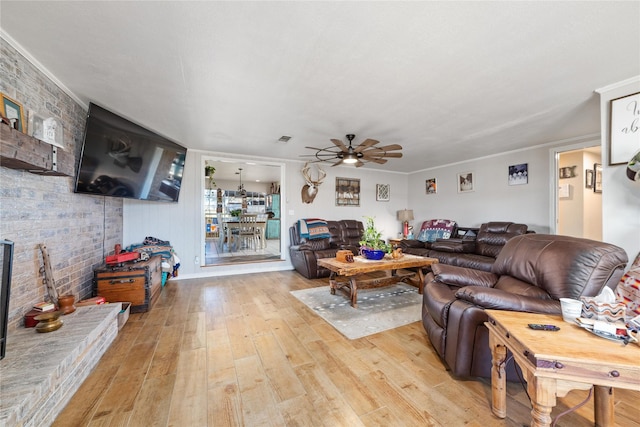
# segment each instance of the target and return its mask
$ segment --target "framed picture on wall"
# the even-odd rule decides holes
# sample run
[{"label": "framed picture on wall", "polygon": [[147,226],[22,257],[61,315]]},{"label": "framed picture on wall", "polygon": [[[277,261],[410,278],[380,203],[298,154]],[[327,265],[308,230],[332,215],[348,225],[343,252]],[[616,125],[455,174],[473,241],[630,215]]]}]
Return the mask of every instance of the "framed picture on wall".
[{"label": "framed picture on wall", "polygon": [[389,201],[390,199],[390,184],[377,184],[376,187],[376,200],[379,201]]},{"label": "framed picture on wall", "polygon": [[437,182],[436,178],[426,179],[426,194],[436,194],[437,192]]},{"label": "framed picture on wall", "polygon": [[22,104],[21,104],[5,95],[4,93],[0,93],[1,100],[2,102],[0,106],[0,114],[5,117],[10,121],[12,127],[21,132],[26,132],[27,127],[24,118],[24,112]]},{"label": "framed picture on wall", "polygon": [[595,162],[594,167],[594,174],[593,189],[595,193],[602,193],[602,165]]},{"label": "framed picture on wall", "polygon": [[457,174],[458,193],[465,193],[474,191],[474,181],[473,172],[466,172]]},{"label": "framed picture on wall", "polygon": [[508,185],[523,185],[528,183],[528,163],[523,163],[525,164],[512,165],[508,167]]},{"label": "framed picture on wall", "polygon": [[592,189],[594,184],[594,170],[592,169],[586,169],[585,172],[585,188],[590,189]]},{"label": "framed picture on wall", "polygon": [[609,156],[609,165],[613,165],[626,164],[640,148],[640,92],[611,100],[610,103],[610,133]]},{"label": "framed picture on wall", "polygon": [[336,177],[336,206],[360,206],[360,179],[344,178]]}]

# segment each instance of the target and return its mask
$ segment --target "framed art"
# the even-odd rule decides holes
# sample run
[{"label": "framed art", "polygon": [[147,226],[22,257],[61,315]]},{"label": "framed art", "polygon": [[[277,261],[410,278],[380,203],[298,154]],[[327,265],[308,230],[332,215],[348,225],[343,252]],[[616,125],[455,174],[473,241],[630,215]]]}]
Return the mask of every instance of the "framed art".
[{"label": "framed art", "polygon": [[602,165],[595,162],[594,167],[594,172],[593,189],[595,193],[602,193]]},{"label": "framed art", "polygon": [[576,173],[575,169],[578,167],[575,165],[573,166],[559,168],[559,179],[563,179],[572,178],[576,177]]},{"label": "framed art", "polygon": [[508,185],[523,185],[528,183],[528,163],[513,165],[508,167]]},{"label": "framed art", "polygon": [[360,206],[360,179],[344,178],[336,177],[336,206]]},{"label": "framed art", "polygon": [[376,187],[376,200],[379,201],[389,201],[390,199],[390,184],[377,184]]},{"label": "framed art", "polygon": [[4,93],[0,93],[2,100],[0,114],[10,120],[13,127],[21,132],[26,132],[26,124],[24,118],[24,114],[23,107],[21,104],[5,95]]},{"label": "framed art", "polygon": [[457,177],[458,177],[458,193],[465,193],[474,191],[474,181],[473,172],[465,172],[463,173],[459,173]]},{"label": "framed art", "polygon": [[610,134],[609,157],[609,165],[613,165],[626,164],[640,148],[640,92],[611,100],[610,103]]},{"label": "framed art", "polygon": [[33,137],[42,140],[44,139],[44,118],[39,115],[33,110],[28,110],[28,134]]},{"label": "framed art", "polygon": [[585,188],[590,189],[594,188],[593,187],[594,181],[594,170],[592,169],[586,169],[585,172]]},{"label": "framed art", "polygon": [[432,179],[427,179],[425,183],[426,185],[426,194],[436,194],[437,192],[437,182],[436,178],[430,178]]}]

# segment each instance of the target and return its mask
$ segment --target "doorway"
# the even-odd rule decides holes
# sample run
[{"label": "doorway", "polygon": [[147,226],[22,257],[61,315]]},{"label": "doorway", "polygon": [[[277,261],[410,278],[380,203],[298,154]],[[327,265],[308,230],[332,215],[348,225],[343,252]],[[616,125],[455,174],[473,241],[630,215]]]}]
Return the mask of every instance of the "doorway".
[{"label": "doorway", "polygon": [[[203,214],[204,222],[202,239],[204,244],[203,265],[210,266],[275,261],[282,260],[281,235],[281,214],[280,185],[283,169],[282,165],[271,163],[208,157],[203,159]],[[250,223],[245,223],[250,218]]]},{"label": "doorway", "polygon": [[602,241],[602,197],[601,168],[601,149],[599,141],[593,141],[575,146],[563,147],[552,149],[555,187],[552,206],[552,219],[551,223],[555,228],[551,233]]}]

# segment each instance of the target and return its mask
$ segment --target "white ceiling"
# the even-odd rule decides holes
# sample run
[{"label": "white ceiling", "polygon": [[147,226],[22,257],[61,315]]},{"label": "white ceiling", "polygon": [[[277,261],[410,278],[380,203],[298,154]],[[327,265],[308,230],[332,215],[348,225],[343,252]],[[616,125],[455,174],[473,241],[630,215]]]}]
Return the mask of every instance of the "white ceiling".
[{"label": "white ceiling", "polygon": [[[313,154],[304,146],[331,147],[330,139],[356,133],[356,144],[367,138],[404,146],[403,159],[392,159],[385,165],[366,164],[366,168],[406,172],[600,132],[599,99],[593,90],[640,75],[640,2],[252,2],[124,1],[47,2],[2,0],[0,20],[3,36],[33,57],[84,103],[94,102],[192,148],[270,158],[302,160],[301,154]],[[286,144],[276,142],[283,134],[293,138]]]}]

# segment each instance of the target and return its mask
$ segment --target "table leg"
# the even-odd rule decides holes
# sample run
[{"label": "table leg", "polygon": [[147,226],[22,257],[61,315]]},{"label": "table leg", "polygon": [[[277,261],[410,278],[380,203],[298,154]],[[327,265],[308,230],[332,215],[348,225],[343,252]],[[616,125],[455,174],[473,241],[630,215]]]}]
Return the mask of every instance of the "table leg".
[{"label": "table leg", "polygon": [[418,267],[417,270],[417,274],[418,286],[419,294],[423,294],[423,291],[425,283],[425,276],[423,272],[422,267]]},{"label": "table leg", "polygon": [[336,275],[336,273],[332,271],[330,274],[329,282],[330,288],[330,293],[333,295],[335,295],[337,287],[338,287],[335,279]]},{"label": "table leg", "polygon": [[357,308],[357,284],[355,276],[353,276],[349,279],[350,283],[351,307],[352,306],[353,308]]},{"label": "table leg", "polygon": [[536,377],[532,374],[527,376],[527,389],[532,401],[532,406],[531,415],[532,419],[530,427],[550,427],[552,421],[551,412],[556,403],[556,379]]},{"label": "table leg", "polygon": [[490,332],[489,337],[489,344],[491,349],[492,355],[491,386],[492,384],[492,410],[495,415],[500,418],[506,418],[506,380],[505,363],[507,351],[505,346],[498,343],[494,334]]},{"label": "table leg", "polygon": [[594,403],[595,425],[598,427],[604,427],[613,426],[615,421],[614,406],[614,392],[612,387],[600,386],[594,386]]}]

